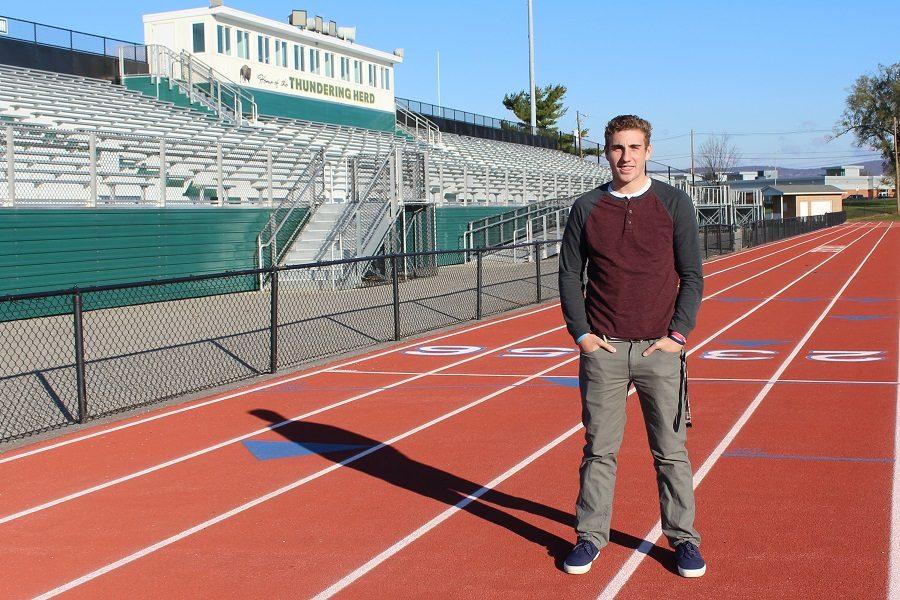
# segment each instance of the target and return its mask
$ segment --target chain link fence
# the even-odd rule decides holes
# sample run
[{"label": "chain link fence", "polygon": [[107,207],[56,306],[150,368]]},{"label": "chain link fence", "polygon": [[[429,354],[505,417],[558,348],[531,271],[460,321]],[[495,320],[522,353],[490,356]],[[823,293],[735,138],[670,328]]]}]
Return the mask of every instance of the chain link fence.
[{"label": "chain link fence", "polygon": [[741,242],[740,246],[744,248],[752,247],[825,228],[842,224],[846,222],[846,212],[842,211],[813,216],[782,219],[769,219],[755,221],[742,226],[736,231],[740,236]]},{"label": "chain link fence", "polygon": [[[539,303],[558,297],[558,239],[510,245],[445,251],[414,252],[155,281],[0,297],[0,443],[268,373]],[[740,228],[706,229],[700,239],[706,255],[725,252],[730,248],[747,247],[843,223],[844,212],[782,221],[762,221]],[[337,284],[352,280],[354,285]]]},{"label": "chain link fence", "polygon": [[[556,297],[556,245],[555,241],[483,249],[417,252],[309,264],[33,294],[0,297],[0,443],[191,393],[433,330],[460,324]],[[349,277],[355,286],[336,285]]]}]

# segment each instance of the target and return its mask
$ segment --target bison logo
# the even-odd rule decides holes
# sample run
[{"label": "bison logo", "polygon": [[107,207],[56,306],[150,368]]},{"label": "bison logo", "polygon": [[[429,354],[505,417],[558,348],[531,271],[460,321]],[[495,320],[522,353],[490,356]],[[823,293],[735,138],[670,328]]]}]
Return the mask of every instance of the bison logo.
[{"label": "bison logo", "polygon": [[247,65],[243,65],[240,70],[240,77],[243,82],[249,82],[251,77],[251,68]]}]

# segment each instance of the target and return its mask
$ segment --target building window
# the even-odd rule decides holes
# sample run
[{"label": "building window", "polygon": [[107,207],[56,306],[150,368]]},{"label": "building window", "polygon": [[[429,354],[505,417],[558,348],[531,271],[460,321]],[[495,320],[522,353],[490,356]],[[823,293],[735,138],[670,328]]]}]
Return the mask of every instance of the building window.
[{"label": "building window", "polygon": [[248,31],[241,30],[237,30],[236,34],[237,44],[237,54],[238,58],[249,59],[249,41],[250,37]]},{"label": "building window", "polygon": [[275,65],[282,67],[287,67],[287,42],[280,40],[275,40]]},{"label": "building window", "polygon": [[377,67],[373,64],[368,64],[368,85],[372,87],[377,87]]},{"label": "building window", "polygon": [[309,72],[316,74],[320,74],[320,51],[315,49],[311,48],[309,52]]},{"label": "building window", "polygon": [[329,52],[324,53],[325,71],[325,76],[330,77],[334,77],[334,54]]},{"label": "building window", "polygon": [[390,72],[389,68],[382,67],[381,72],[381,87],[386,90],[390,90]]},{"label": "building window", "polygon": [[203,23],[195,23],[192,25],[193,43],[193,53],[200,53],[205,52],[205,31]]},{"label": "building window", "polygon": [[231,55],[231,28],[226,26],[217,25],[217,50],[219,54]]},{"label": "building window", "polygon": [[294,62],[293,66],[295,70],[300,71],[305,71],[305,50],[303,46],[294,45],[293,48],[294,58]]},{"label": "building window", "polygon": [[362,75],[362,62],[357,60],[353,60],[354,72],[354,82],[358,84],[362,84],[363,80]]},{"label": "building window", "polygon": [[340,57],[340,77],[342,80],[349,81],[351,80],[350,69],[350,59],[346,57]]},{"label": "building window", "polygon": [[270,64],[270,38],[267,36],[257,35],[258,45],[258,61],[265,64]]}]

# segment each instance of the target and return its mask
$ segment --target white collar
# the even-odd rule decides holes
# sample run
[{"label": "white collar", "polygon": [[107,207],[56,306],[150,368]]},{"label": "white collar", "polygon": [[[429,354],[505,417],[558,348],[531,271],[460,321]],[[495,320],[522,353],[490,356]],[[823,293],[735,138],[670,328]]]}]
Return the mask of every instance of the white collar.
[{"label": "white collar", "polygon": [[629,194],[625,194],[615,191],[612,186],[612,182],[611,181],[608,187],[608,192],[613,196],[619,198],[630,199],[643,194],[648,191],[651,186],[652,179],[648,177],[647,181],[644,186],[636,192]]}]

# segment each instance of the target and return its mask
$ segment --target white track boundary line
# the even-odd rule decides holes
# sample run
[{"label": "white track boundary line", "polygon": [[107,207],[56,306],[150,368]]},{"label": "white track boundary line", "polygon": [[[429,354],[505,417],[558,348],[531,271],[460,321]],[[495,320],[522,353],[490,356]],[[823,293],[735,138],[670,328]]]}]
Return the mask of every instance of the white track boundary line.
[{"label": "white track boundary line", "polygon": [[238,397],[331,371],[331,370],[355,364],[425,344],[488,327],[548,310],[558,306],[558,302],[537,309],[459,329],[431,338],[417,340],[410,344],[399,347],[392,347],[383,351],[351,360],[332,367],[326,367],[253,387],[151,416],[68,439],[6,457],[0,458],[0,464],[16,460],[89,439],[136,426]]},{"label": "white track boundary line", "polygon": [[713,264],[737,257],[744,256],[757,250],[761,250],[770,249],[781,243],[788,243],[793,241],[802,240],[797,243],[774,251],[763,256],[771,255],[821,237],[828,234],[819,234],[822,232],[833,232],[839,230],[851,228],[860,228],[865,225],[845,223],[840,225],[795,236],[758,245],[743,251],[719,256],[707,260],[704,264]]},{"label": "white track boundary line", "polygon": [[[639,566],[654,544],[662,536],[661,523],[658,519],[656,524],[644,537],[642,542],[599,595],[598,600],[610,600],[615,597]],[[754,413],[773,387],[773,383],[767,383],[757,395],[721,441],[703,463],[692,479],[695,490]],[[884,232],[850,275],[833,299],[829,303],[788,356],[781,364],[771,379],[777,380],[790,364],[803,347],[856,276],[887,234],[890,228],[886,228]]]},{"label": "white track boundary line", "polygon": [[167,546],[297,488],[360,459],[453,417],[515,388],[532,379],[559,368],[577,359],[577,355],[547,368],[434,419],[336,463],[232,509],[154,544],[133,553],[121,559],[38,596],[36,600],[42,600],[51,598],[137,560]]},{"label": "white track boundary line", "polygon": [[[316,600],[328,598],[339,592],[352,583],[441,523],[457,512],[461,508],[459,504],[446,510],[361,566],[316,596]],[[581,428],[580,422],[564,434],[526,459],[529,464],[576,432]],[[769,301],[767,300],[738,318],[715,334],[691,349],[687,354],[693,354],[712,340],[716,336],[738,323]],[[839,252],[831,255],[814,268],[809,270],[777,293],[781,293],[810,274],[822,264],[834,258]],[[510,471],[497,478],[503,481],[522,468],[517,466]],[[472,495],[476,497],[484,493],[493,486],[489,484]],[[855,240],[851,244],[866,236],[868,231]],[[632,395],[636,391],[632,389],[627,394]]]},{"label": "white track boundary line", "polygon": [[0,518],[1,525],[72,500],[100,491],[167,468],[250,438],[279,428],[293,422],[303,420],[335,408],[343,406],[364,398],[392,389],[422,378],[439,373],[444,370],[488,356],[511,346],[562,330],[565,326],[558,326],[509,343],[501,347],[485,351],[423,373],[418,374],[387,385],[372,389],[351,397],[282,421],[218,443],[146,468],[43,503]]},{"label": "white track boundary line", "polygon": [[[812,253],[810,249],[797,255],[787,259],[777,264],[758,272],[753,275],[709,295],[703,299],[712,298],[731,290],[736,287],[746,282],[761,276]],[[829,240],[831,242],[835,241],[852,234],[864,228],[855,228],[848,230],[844,233]],[[868,234],[871,228],[866,228],[868,231],[848,245],[848,246]]]},{"label": "white track boundary line", "polygon": [[[228,394],[156,414],[85,434],[75,436],[43,446],[0,458],[0,464],[10,462],[90,439],[126,429],[215,404],[237,397],[324,373],[343,367],[373,359],[395,352],[399,352],[412,347],[433,342],[538,313],[559,306],[558,301],[549,305],[533,310],[459,329],[432,338],[420,339],[408,345],[390,348],[383,351],[354,359],[332,367],[328,367],[277,380]],[[842,225],[829,230],[827,234],[833,234],[836,230],[847,228]],[[725,270],[703,275],[705,279],[717,275]],[[758,259],[754,259],[735,266],[752,263]],[[753,247],[762,248],[769,245]]]},{"label": "white track boundary line", "polygon": [[[900,598],[900,463],[900,424],[900,388],[898,386],[896,400],[894,440],[894,459],[892,486],[889,555],[888,593],[888,599]],[[898,356],[897,373],[900,380],[900,332],[898,332],[898,345],[897,352]]]},{"label": "white track boundary line", "polygon": [[583,426],[579,423],[524,459],[514,466],[456,504],[442,512],[426,523],[389,547],[332,585],[315,596],[312,600],[324,600],[331,597],[374,569],[379,565],[454,515],[458,512],[520,471],[579,431]]},{"label": "white track boundary line", "polygon": [[[764,378],[723,378],[701,377],[689,377],[689,381],[713,382],[758,383],[785,383],[808,384],[841,384],[864,385],[900,385],[900,381],[876,380],[829,380],[807,379],[782,379],[775,381]],[[528,376],[523,374],[506,374],[468,373],[437,373],[434,377],[461,377],[484,378],[519,378]],[[420,372],[388,371],[368,371],[347,369],[333,371],[339,373],[374,375],[411,375],[420,374]],[[564,378],[577,379],[577,375],[545,375],[538,379],[557,378]]]},{"label": "white track boundary line", "polygon": [[[763,259],[796,247],[809,242],[815,241],[834,233],[834,230],[822,234],[807,238],[802,241],[760,256],[742,263],[721,269],[717,273],[725,272]],[[863,228],[861,227],[850,227],[841,229],[853,232],[852,231]]]},{"label": "white track boundary line", "polygon": [[[483,352],[423,373],[416,373],[412,376],[394,383],[367,391],[347,399],[316,409],[274,425],[253,431],[137,471],[28,508],[0,517],[0,525],[7,523],[58,505],[138,478],[203,455],[285,425],[290,422],[305,419],[375,394],[419,379],[426,376],[438,374],[445,370],[483,357],[524,342],[564,328],[560,326]],[[691,349],[689,355],[701,348],[720,334],[750,315],[820,266],[837,256],[841,252],[829,254],[824,260],[746,313]],[[726,288],[730,289],[744,282],[755,278],[768,271],[762,271]],[[869,234],[868,230],[863,235],[849,243],[845,248]],[[704,301],[721,292],[717,292],[704,298]],[[787,263],[799,257],[794,257],[784,262]]]},{"label": "white track boundary line", "polygon": [[[53,597],[139,559],[180,540],[300,486],[380,449],[401,440],[464,411],[502,393],[572,362],[580,357],[574,356],[482,398],[380,444],[304,478],[255,499],[127,556],[36,597],[40,600]],[[477,355],[441,368],[439,371],[482,356]],[[692,354],[713,338],[709,338],[688,352]],[[829,255],[820,265],[837,256],[839,252]],[[797,278],[795,282],[810,274],[817,266]],[[744,319],[746,315],[733,321],[732,325]],[[492,353],[504,348],[499,348],[482,354]],[[859,237],[854,242],[866,236],[868,232]],[[573,427],[572,431],[578,431],[578,426]],[[507,345],[512,346],[521,341]],[[264,429],[274,429],[275,426]],[[554,330],[564,329],[559,327]]]}]

